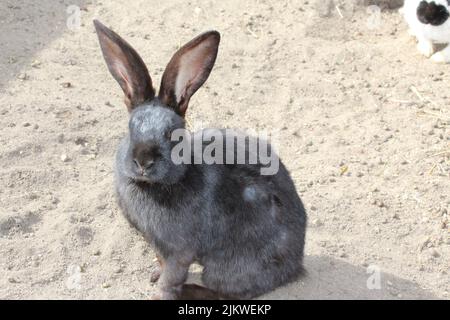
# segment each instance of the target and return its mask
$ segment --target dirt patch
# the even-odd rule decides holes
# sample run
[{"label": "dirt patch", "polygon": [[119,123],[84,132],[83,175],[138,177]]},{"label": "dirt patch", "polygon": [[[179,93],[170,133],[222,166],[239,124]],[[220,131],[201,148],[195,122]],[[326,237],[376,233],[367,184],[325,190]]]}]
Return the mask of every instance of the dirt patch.
[{"label": "dirt patch", "polygon": [[[1,2],[0,105],[0,231],[0,298],[107,298],[146,299],[156,290],[149,277],[155,265],[153,253],[141,236],[129,226],[119,212],[114,197],[112,170],[116,146],[127,130],[127,114],[119,87],[109,74],[101,55],[92,23],[92,18],[98,18],[128,40],[140,53],[147,64],[155,85],[159,83],[163,69],[176,48],[204,30],[217,29],[223,35],[217,63],[205,86],[192,99],[188,118],[193,127],[230,127],[278,132],[277,149],[291,173],[308,211],[310,224],[306,241],[306,277],[267,296],[281,299],[375,298],[391,299],[414,298],[448,298],[450,249],[449,227],[450,189],[449,66],[434,64],[419,55],[402,19],[390,1],[379,11],[346,1],[331,1],[326,8],[321,1],[213,1],[209,2],[176,0],[153,2],[138,0],[125,5],[123,1],[85,1],[35,2],[5,0]],[[67,29],[68,6],[79,5],[81,16],[80,29]],[[378,273],[380,286],[371,287],[367,284]]]}]

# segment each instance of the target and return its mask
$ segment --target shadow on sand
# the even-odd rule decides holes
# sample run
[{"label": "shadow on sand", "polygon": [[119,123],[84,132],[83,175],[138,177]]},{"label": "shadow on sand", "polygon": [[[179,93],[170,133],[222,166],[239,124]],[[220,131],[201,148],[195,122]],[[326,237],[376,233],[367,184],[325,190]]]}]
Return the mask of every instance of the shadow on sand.
[{"label": "shadow on sand", "polygon": [[[344,261],[326,256],[307,256],[305,259],[305,266],[307,273],[300,280],[278,289],[259,298],[259,299],[282,300],[378,300],[405,299],[437,299],[434,295],[421,288],[415,283],[381,271],[379,274],[379,286],[369,290],[367,283],[369,278],[375,274],[371,271],[369,274],[366,267],[359,266],[355,266]],[[189,282],[201,284],[200,279],[200,271],[192,272]]]},{"label": "shadow on sand", "polygon": [[77,6],[84,9],[85,0],[43,1],[11,0],[0,1],[0,42],[1,46],[0,53],[0,90],[13,78],[16,78],[24,68],[30,66],[37,52],[47,47],[49,43],[68,31],[66,22],[71,13],[67,11],[70,6]]}]

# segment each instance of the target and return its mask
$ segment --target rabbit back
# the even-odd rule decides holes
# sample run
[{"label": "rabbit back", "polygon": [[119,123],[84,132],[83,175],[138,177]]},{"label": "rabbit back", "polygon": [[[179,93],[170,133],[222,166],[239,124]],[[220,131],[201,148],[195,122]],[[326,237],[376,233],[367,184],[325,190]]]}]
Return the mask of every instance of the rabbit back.
[{"label": "rabbit back", "polygon": [[[306,214],[302,203],[296,192],[295,187],[284,165],[280,163],[280,171],[274,176],[257,178],[247,175],[256,167],[240,166],[225,166],[221,168],[226,172],[218,185],[215,198],[219,199],[217,207],[223,209],[211,212],[213,222],[223,226],[210,235],[214,238],[201,262],[204,267],[202,280],[207,287],[230,296],[249,298],[262,294],[291,281],[302,274],[306,222]],[[234,196],[229,194],[226,190],[233,190]],[[249,198],[247,193],[253,194],[253,199]],[[242,194],[238,198],[235,194]]]}]

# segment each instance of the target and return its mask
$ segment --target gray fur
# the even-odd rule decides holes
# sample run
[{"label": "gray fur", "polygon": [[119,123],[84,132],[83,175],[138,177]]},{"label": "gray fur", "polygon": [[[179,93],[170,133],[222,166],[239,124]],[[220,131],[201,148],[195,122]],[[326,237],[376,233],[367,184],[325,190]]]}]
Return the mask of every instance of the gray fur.
[{"label": "gray fur", "polygon": [[[187,269],[191,263],[197,262],[204,266],[203,281],[208,288],[230,297],[249,298],[257,296],[295,279],[302,272],[302,265],[306,220],[305,210],[285,167],[281,163],[279,172],[273,176],[259,176],[260,165],[171,165],[170,154],[166,151],[154,179],[144,180],[133,173],[130,155],[134,142],[156,143],[164,150],[170,150],[171,143],[163,136],[166,130],[175,126],[181,127],[185,124],[177,114],[155,102],[139,107],[130,116],[130,134],[121,142],[116,160],[116,186],[118,202],[126,217],[146,238],[171,269],[164,270],[160,282],[165,298],[175,298],[186,277]],[[171,271],[179,274],[169,275]]]},{"label": "gray fur", "polygon": [[[116,154],[115,173],[115,186],[118,203],[124,215],[145,237],[153,247],[162,264],[162,271],[159,283],[163,300],[182,298],[188,293],[201,298],[218,296],[224,298],[252,298],[272,290],[295,279],[301,274],[307,218],[304,207],[287,170],[281,162],[276,175],[260,175],[261,169],[267,167],[259,157],[256,164],[174,164],[171,159],[171,151],[176,142],[171,141],[170,134],[174,129],[185,128],[184,115],[191,95],[206,81],[216,58],[220,35],[215,31],[207,32],[193,39],[177,52],[169,63],[164,74],[159,95],[155,97],[151,79],[141,58],[122,38],[96,20],[95,25],[108,67],[124,91],[126,104],[130,112],[129,133],[122,141]],[[189,267],[195,261],[204,266],[202,278],[206,288],[184,285]],[[233,155],[236,161],[239,148],[245,147],[247,160],[249,156],[248,147],[236,144]],[[184,88],[174,88],[181,71]],[[246,137],[243,141],[247,145],[256,138]],[[193,142],[202,136],[201,132],[194,135]],[[207,146],[208,142],[202,142],[203,148]],[[189,59],[183,59],[183,55],[189,55]]]}]

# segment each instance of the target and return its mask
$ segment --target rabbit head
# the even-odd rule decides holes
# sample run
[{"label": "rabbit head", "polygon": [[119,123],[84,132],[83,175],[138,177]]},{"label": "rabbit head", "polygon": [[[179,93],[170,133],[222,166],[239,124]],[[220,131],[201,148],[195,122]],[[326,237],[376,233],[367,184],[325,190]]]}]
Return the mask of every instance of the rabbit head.
[{"label": "rabbit head", "polygon": [[174,183],[184,174],[185,166],[174,164],[171,158],[171,151],[174,143],[171,139],[171,134],[175,129],[184,128],[184,117],[191,97],[203,84],[207,79],[212,69],[216,59],[221,35],[216,31],[205,32],[187,43],[176,52],[168,64],[163,74],[159,94],[156,96],[149,73],[143,61],[136,51],[121,37],[95,19],[94,23],[104,57],[109,70],[122,89],[125,95],[125,103],[130,114],[129,127],[129,142],[125,157],[125,168],[121,168],[131,179],[147,182]]},{"label": "rabbit head", "polygon": [[448,20],[449,16],[450,0],[424,0],[419,2],[417,9],[417,17],[420,22],[424,24],[429,24],[433,26],[439,26],[443,24]]}]

